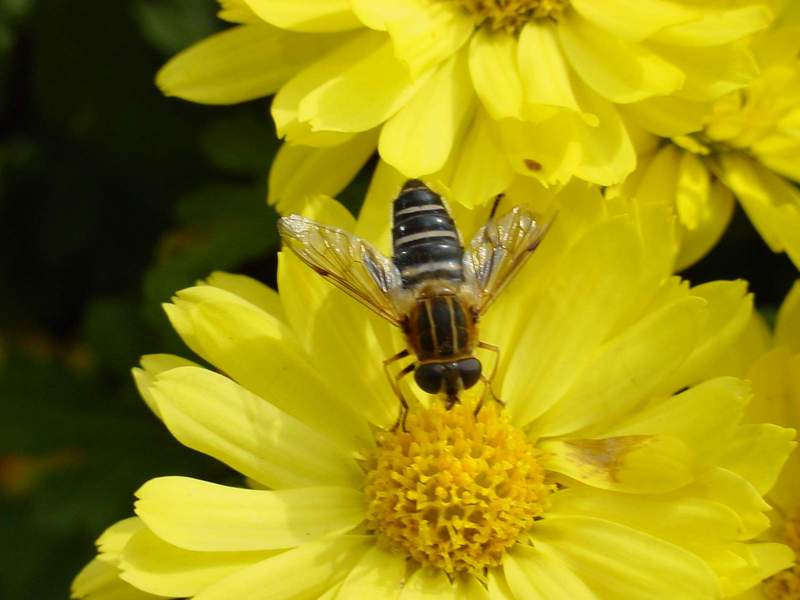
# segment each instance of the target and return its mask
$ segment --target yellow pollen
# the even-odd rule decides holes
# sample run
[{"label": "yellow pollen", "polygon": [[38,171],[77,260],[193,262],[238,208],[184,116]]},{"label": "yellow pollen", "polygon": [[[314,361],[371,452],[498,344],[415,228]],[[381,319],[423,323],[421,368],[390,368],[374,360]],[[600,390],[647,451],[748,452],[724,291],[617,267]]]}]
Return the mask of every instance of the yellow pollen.
[{"label": "yellow pollen", "polygon": [[385,432],[379,435],[377,448],[369,459],[366,491],[369,504],[367,525],[386,546],[409,555],[421,564],[435,567],[451,575],[462,571],[482,577],[483,568],[500,564],[505,552],[523,538],[525,532],[544,511],[551,488],[544,480],[544,472],[538,460],[538,452],[528,441],[522,431],[510,425],[492,404],[487,404],[476,418],[470,405],[457,405],[449,411],[437,402],[433,407],[409,412],[405,431]]},{"label": "yellow pollen", "polygon": [[791,567],[766,580],[763,585],[764,592],[770,600],[800,600],[800,555],[800,507],[784,523],[781,537],[781,541],[791,547],[795,553],[795,564]]},{"label": "yellow pollen", "polygon": [[569,0],[448,0],[457,4],[473,15],[476,21],[476,26],[487,26],[493,31],[503,30],[510,34],[518,33],[530,20],[543,19],[558,20],[569,6]]}]

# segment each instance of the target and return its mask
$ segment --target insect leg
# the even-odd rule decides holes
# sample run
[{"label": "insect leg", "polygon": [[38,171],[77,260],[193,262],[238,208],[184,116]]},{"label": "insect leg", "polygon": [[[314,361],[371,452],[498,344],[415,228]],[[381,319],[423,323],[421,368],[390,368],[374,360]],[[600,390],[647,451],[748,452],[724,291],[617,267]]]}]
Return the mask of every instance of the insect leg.
[{"label": "insect leg", "polygon": [[[479,341],[477,345],[479,347],[495,353],[496,357],[491,373],[488,378],[482,374],[480,380],[484,383],[486,388],[494,401],[501,406],[505,406],[505,404],[495,393],[492,386],[493,381],[497,372],[500,358],[500,349],[498,346],[481,341]],[[480,412],[483,404],[483,395],[478,403],[474,412],[475,416]]]},{"label": "insect leg", "polygon": [[406,426],[406,419],[409,408],[408,404],[399,388],[399,381],[408,374],[414,371],[416,367],[416,363],[412,363],[408,365],[395,376],[394,385],[396,392],[401,403],[401,411],[397,421],[392,428],[392,431],[396,430],[397,426],[401,425],[403,431],[407,431]]},{"label": "insect leg", "polygon": [[491,211],[488,220],[491,221],[494,217],[496,213],[500,203],[505,197],[505,193],[499,193],[494,199]]},{"label": "insect leg", "polygon": [[392,432],[401,421],[405,430],[405,417],[408,410],[408,404],[403,396],[398,384],[399,380],[405,375],[410,372],[416,367],[414,363],[404,368],[398,375],[393,376],[389,369],[389,365],[410,355],[408,349],[404,349],[383,361],[384,372],[395,394],[400,400],[402,407],[398,420],[392,428]]}]

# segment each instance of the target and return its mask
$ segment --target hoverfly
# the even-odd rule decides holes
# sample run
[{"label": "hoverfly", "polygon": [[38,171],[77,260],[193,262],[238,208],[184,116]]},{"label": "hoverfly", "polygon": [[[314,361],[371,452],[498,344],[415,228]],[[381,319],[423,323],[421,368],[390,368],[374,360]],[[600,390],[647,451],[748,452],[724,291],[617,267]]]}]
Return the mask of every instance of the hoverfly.
[{"label": "hoverfly", "polygon": [[[530,212],[519,206],[496,220],[495,215],[501,196],[497,196],[488,221],[477,233],[465,251],[456,226],[442,197],[418,180],[407,180],[393,203],[393,256],[390,260],[367,242],[340,229],[323,225],[297,215],[280,218],[279,231],[285,245],[315,271],[404,332],[408,347],[384,361],[384,370],[404,409],[397,423],[404,423],[408,405],[399,388],[400,379],[412,372],[418,387],[430,394],[445,394],[448,410],[458,401],[458,394],[482,380],[494,398],[491,385],[499,358],[499,347],[478,340],[478,321],[540,242],[547,228],[538,225]],[[476,347],[497,353],[491,377],[485,378],[480,360],[473,355]],[[388,365],[413,354],[416,359],[392,378]]]}]

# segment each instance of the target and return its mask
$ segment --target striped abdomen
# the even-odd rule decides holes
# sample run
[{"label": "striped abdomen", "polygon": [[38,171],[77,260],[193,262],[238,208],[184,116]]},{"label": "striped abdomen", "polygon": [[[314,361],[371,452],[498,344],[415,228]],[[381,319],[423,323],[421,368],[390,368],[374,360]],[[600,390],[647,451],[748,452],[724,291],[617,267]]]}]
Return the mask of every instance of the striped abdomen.
[{"label": "striped abdomen", "polygon": [[420,361],[450,360],[471,355],[477,330],[473,315],[468,308],[463,305],[457,295],[450,293],[437,293],[435,284],[428,290],[432,293],[417,299],[408,316],[406,328],[406,334],[410,345]]},{"label": "striped abdomen", "polygon": [[394,200],[393,211],[393,262],[399,268],[404,288],[413,288],[426,281],[441,280],[456,282],[463,281],[462,257],[463,251],[455,224],[443,202],[441,197],[418,180],[410,180],[405,183],[399,196]]}]

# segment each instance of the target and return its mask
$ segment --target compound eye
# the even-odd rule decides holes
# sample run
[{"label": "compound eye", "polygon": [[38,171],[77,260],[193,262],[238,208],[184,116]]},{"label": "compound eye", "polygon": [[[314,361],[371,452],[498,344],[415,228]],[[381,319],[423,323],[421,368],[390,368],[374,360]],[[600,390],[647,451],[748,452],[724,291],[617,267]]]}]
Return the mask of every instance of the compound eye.
[{"label": "compound eye", "polygon": [[415,369],[414,373],[415,381],[423,391],[432,394],[438,393],[441,389],[444,382],[445,365],[435,363],[431,364],[424,364]]},{"label": "compound eye", "polygon": [[468,389],[475,385],[480,379],[482,368],[480,361],[476,358],[472,357],[458,362],[458,368],[464,389]]}]

